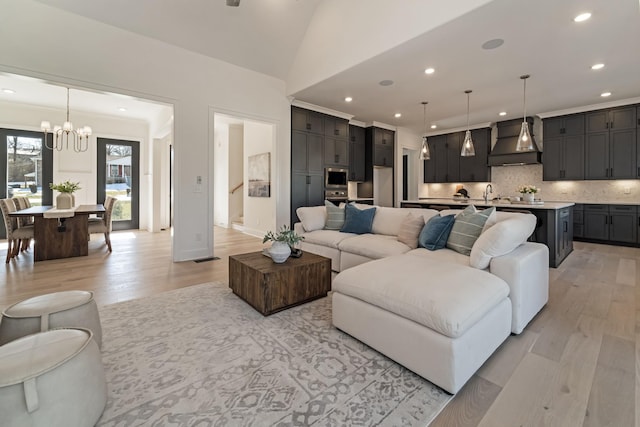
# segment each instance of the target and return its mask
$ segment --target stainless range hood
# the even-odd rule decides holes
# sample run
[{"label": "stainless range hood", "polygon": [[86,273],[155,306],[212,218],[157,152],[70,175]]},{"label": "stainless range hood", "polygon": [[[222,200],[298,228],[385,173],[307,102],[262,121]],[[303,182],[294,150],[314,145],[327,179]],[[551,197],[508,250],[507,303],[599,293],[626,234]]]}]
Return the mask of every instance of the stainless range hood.
[{"label": "stainless range hood", "polygon": [[498,137],[495,145],[492,149],[489,155],[489,166],[507,166],[514,165],[537,164],[541,164],[541,153],[538,148],[532,129],[533,121],[533,117],[527,117],[527,121],[531,135],[534,141],[534,147],[536,147],[536,151],[528,152],[522,152],[516,151],[517,142],[522,124],[522,120],[518,119],[507,121],[497,123],[498,132]]}]

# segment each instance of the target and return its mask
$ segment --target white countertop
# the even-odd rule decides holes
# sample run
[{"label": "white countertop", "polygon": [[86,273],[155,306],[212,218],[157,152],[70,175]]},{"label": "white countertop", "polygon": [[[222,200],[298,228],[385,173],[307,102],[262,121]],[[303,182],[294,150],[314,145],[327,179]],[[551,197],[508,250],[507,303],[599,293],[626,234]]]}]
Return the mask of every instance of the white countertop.
[{"label": "white countertop", "polygon": [[451,198],[427,198],[429,199],[411,200],[402,201],[402,203],[431,204],[438,205],[436,204],[456,205],[465,206],[471,204],[478,206],[488,207],[492,206],[509,208],[524,209],[556,210],[571,206],[572,206],[576,203],[570,202],[543,202],[543,204],[535,203],[531,204],[524,202],[511,203],[506,201],[490,201],[485,203],[483,199],[463,199],[462,201],[454,200]]}]

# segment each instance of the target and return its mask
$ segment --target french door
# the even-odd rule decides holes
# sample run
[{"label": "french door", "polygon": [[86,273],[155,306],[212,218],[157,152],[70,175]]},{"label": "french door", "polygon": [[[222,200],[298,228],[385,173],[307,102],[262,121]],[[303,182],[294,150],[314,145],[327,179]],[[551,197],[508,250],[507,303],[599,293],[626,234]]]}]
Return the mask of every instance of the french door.
[{"label": "french door", "polygon": [[[53,151],[44,147],[44,134],[40,132],[0,128],[0,198],[27,197],[33,206],[46,205],[52,205],[53,197],[48,185],[52,182],[53,172]],[[0,224],[0,238],[7,238],[3,220]],[[47,137],[52,138],[51,133]]]},{"label": "french door", "polygon": [[140,143],[136,141],[128,141],[103,138],[97,138],[97,195],[98,203],[103,203],[107,196],[112,196],[118,199],[112,215],[112,230],[139,229],[139,175]]}]

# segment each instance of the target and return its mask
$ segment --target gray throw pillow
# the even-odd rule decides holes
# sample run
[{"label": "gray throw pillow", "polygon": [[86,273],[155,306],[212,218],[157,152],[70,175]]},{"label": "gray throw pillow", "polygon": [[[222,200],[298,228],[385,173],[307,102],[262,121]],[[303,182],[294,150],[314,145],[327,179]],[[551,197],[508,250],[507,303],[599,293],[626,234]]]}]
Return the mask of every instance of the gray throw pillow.
[{"label": "gray throw pillow", "polygon": [[332,202],[325,200],[326,216],[326,222],[324,228],[330,230],[341,230],[344,224],[345,220],[345,209],[335,206]]},{"label": "gray throw pillow", "polygon": [[495,210],[495,206],[478,212],[473,205],[470,205],[457,216],[454,223],[446,245],[448,248],[465,255],[470,255],[473,245],[483,231],[483,228],[489,217]]}]

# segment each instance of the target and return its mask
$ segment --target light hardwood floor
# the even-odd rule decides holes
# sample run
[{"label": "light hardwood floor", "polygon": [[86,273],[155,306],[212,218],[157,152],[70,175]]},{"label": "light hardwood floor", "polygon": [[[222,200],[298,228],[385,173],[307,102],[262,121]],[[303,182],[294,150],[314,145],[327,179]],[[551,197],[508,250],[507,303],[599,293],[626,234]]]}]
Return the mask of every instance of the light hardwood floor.
[{"label": "light hardwood floor", "polygon": [[[509,337],[436,419],[431,426],[629,426],[640,425],[640,377],[637,372],[640,367],[640,332],[636,331],[640,316],[640,249],[581,243],[575,243],[575,250],[559,268],[550,270],[550,302],[521,334]],[[0,309],[31,296],[67,289],[92,290],[99,305],[148,296],[168,290],[211,281],[228,281],[228,255],[262,249],[260,239],[231,230],[215,228],[215,255],[221,259],[199,263],[191,262],[172,263],[171,258],[170,233],[112,232],[113,253],[107,253],[101,236],[93,235],[88,257],[32,263],[32,254],[24,254],[4,267],[4,274],[0,276]]]}]

